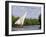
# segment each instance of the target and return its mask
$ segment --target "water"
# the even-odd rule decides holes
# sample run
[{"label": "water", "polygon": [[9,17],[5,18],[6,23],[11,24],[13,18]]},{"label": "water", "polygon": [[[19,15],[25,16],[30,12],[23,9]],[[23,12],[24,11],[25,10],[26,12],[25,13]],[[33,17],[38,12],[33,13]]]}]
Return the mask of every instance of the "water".
[{"label": "water", "polygon": [[14,28],[13,26],[12,31],[19,31],[30,30],[39,30],[40,25],[31,25],[29,26],[23,26],[23,28]]}]

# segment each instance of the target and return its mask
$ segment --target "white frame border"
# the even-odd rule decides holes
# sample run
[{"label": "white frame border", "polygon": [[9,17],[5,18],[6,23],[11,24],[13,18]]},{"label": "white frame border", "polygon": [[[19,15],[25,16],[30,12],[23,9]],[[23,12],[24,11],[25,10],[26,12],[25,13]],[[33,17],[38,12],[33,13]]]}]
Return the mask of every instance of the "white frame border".
[{"label": "white frame border", "polygon": [[[9,35],[14,34],[22,34],[33,33],[41,33],[45,31],[43,31],[44,29],[44,19],[43,21],[44,17],[43,19],[44,13],[43,15],[44,9],[43,11],[44,7],[42,4],[32,4],[20,3],[9,3]],[[12,5],[23,6],[36,6],[41,7],[41,17],[42,15],[41,19],[42,17],[41,22],[41,30],[35,30],[23,31],[12,31],[12,28],[11,23],[12,25],[11,20],[12,22],[11,17],[11,7]]]}]

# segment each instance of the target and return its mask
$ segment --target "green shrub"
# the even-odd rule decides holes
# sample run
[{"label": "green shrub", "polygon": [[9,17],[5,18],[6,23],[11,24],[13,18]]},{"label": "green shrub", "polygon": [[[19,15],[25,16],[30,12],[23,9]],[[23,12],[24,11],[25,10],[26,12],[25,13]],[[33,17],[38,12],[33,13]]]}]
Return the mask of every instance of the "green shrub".
[{"label": "green shrub", "polygon": [[[40,25],[39,19],[30,19],[32,18],[29,19],[25,18],[24,23],[24,25]],[[15,26],[15,22],[20,18],[18,17],[16,17],[12,16],[12,26],[14,27]]]}]

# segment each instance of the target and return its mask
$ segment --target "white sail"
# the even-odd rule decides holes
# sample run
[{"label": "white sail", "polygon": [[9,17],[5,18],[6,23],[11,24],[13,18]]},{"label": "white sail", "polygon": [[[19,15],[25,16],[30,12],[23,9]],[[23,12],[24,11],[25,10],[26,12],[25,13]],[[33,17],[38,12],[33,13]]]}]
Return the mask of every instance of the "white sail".
[{"label": "white sail", "polygon": [[27,13],[26,11],[25,14],[15,22],[15,24],[22,25],[23,25],[25,17],[26,17]]}]

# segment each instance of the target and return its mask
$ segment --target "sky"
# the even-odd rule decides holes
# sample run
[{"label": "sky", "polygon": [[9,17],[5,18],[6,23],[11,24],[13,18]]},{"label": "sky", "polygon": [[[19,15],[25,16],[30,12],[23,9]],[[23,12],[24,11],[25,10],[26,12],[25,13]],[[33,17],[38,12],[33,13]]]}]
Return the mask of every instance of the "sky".
[{"label": "sky", "polygon": [[41,7],[31,6],[19,6],[13,5],[11,10],[12,12],[12,16],[19,16],[20,17],[24,15],[25,13],[26,11],[27,13],[26,18],[38,19],[39,16],[41,12]]}]

